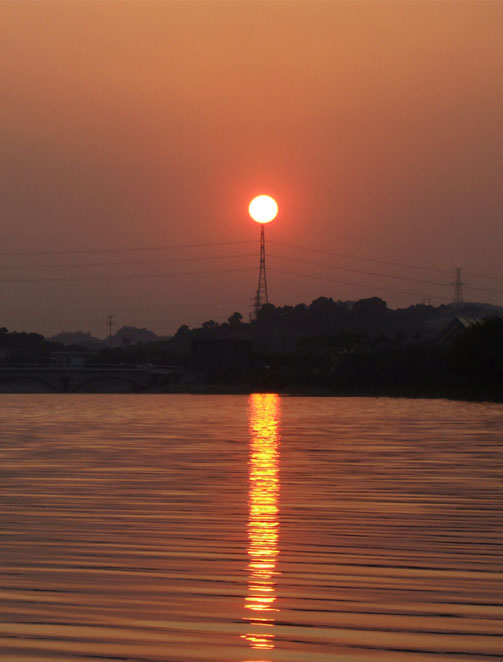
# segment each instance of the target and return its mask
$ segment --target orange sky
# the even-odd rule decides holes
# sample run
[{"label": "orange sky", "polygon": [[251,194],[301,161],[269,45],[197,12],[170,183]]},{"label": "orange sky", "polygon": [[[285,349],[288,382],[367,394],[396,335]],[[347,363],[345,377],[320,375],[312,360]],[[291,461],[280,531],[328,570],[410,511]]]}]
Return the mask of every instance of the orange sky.
[{"label": "orange sky", "polygon": [[[451,283],[454,267],[463,267],[467,285],[503,291],[502,243],[503,65],[503,3],[478,1],[241,2],[85,2],[4,2],[0,4],[1,152],[0,295],[2,299],[2,326],[49,333],[79,329],[105,335],[105,315],[112,309],[119,325],[131,324],[170,334],[184,321],[193,326],[211,318],[222,321],[236,309],[247,316],[258,270],[258,229],[246,216],[252,195],[265,192],[276,196],[280,206],[279,218],[267,228],[270,298],[278,305],[309,301],[321,294],[343,300],[379,295],[394,307],[416,303],[429,296],[435,304],[451,300],[452,288],[367,274],[362,271]],[[64,251],[131,248],[249,240],[257,243],[176,250],[70,254]],[[466,289],[465,299],[503,303],[503,294]],[[360,260],[297,250],[281,243],[349,254]],[[368,261],[377,260],[444,269],[445,273],[409,269]],[[62,250],[62,254],[19,256],[15,252]],[[168,278],[166,273],[209,272]],[[485,274],[502,280],[480,279]]]}]

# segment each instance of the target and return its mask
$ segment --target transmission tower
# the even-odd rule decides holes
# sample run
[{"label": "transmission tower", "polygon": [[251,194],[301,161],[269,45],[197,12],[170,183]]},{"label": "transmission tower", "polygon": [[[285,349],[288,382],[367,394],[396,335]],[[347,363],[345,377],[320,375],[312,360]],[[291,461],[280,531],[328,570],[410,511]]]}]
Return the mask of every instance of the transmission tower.
[{"label": "transmission tower", "polygon": [[257,289],[254,304],[254,314],[256,320],[259,312],[263,305],[268,303],[267,281],[266,272],[265,245],[265,239],[264,226],[261,224],[260,247],[260,262],[258,286]]},{"label": "transmission tower", "polygon": [[254,318],[257,319],[261,308],[264,304],[268,304],[268,299],[266,269],[265,250],[265,239],[264,224],[271,222],[276,216],[278,212],[278,206],[275,200],[271,196],[265,195],[258,195],[250,202],[249,209],[249,213],[252,219],[261,225],[260,242],[260,262],[258,286],[254,300]]},{"label": "transmission tower", "polygon": [[110,312],[107,316],[107,322],[109,330],[109,344],[111,344],[112,334],[112,328],[114,320],[114,315],[111,313]]},{"label": "transmission tower", "polygon": [[455,280],[452,284],[454,288],[454,294],[453,301],[455,304],[459,304],[463,303],[463,287],[465,283],[462,281],[461,274],[461,268],[456,268],[455,271],[456,275]]}]

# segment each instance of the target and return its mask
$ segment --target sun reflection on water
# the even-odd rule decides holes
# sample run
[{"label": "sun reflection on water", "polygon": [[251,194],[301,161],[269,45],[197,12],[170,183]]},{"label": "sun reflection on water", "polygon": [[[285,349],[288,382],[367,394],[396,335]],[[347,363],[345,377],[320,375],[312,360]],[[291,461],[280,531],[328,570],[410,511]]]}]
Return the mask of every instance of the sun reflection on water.
[{"label": "sun reflection on water", "polygon": [[280,397],[276,394],[251,394],[249,402],[249,425],[250,435],[249,484],[248,552],[249,559],[248,570],[248,591],[245,600],[245,609],[252,611],[251,615],[244,618],[250,625],[250,632],[242,636],[253,649],[269,650],[274,648],[274,633],[270,631],[274,625],[276,611],[276,568],[279,552],[278,544],[279,536],[279,441]]}]

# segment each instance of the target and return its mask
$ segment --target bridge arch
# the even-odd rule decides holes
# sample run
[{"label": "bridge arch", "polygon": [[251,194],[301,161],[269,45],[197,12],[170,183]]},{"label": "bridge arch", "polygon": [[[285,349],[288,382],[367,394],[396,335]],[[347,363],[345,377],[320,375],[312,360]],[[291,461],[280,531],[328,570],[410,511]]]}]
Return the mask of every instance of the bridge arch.
[{"label": "bridge arch", "polygon": [[14,385],[19,382],[27,384],[35,382],[35,383],[40,384],[46,387],[47,391],[35,391],[40,392],[54,393],[59,391],[58,387],[54,384],[38,376],[29,374],[24,375],[22,374],[10,374],[12,375],[0,376],[0,392],[5,393],[22,393],[31,392],[33,391],[20,390],[6,391],[2,389],[2,384],[10,384]]}]

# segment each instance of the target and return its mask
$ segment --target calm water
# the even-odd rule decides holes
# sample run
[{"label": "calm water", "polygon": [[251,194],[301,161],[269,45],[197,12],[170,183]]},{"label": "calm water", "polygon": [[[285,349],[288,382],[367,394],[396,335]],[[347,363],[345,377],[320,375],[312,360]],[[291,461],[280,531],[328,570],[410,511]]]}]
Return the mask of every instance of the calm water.
[{"label": "calm water", "polygon": [[2,395],[0,401],[1,568],[0,659],[14,662],[116,660],[151,662],[349,662],[490,661],[503,659],[503,409],[501,405],[383,399],[293,398],[266,396],[110,395],[106,396]]}]

